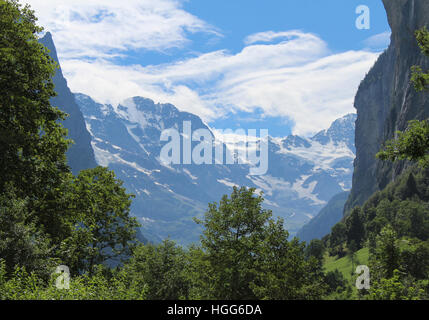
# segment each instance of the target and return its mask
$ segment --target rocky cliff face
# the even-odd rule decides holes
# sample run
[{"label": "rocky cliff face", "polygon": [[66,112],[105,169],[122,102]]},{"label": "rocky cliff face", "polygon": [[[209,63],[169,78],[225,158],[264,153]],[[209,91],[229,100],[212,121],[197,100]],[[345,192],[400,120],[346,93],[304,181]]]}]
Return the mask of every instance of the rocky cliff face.
[{"label": "rocky cliff face", "polygon": [[[68,87],[67,82],[62,73],[61,67],[59,68],[54,76],[53,80],[57,94],[58,95],[51,100],[52,105],[58,107],[61,111],[66,112],[69,116],[63,123],[64,127],[68,129],[68,138],[72,139],[75,143],[68,150],[67,155],[68,163],[74,173],[77,174],[80,170],[92,168],[97,166],[95,159],[93,150],[91,146],[91,137],[86,128],[83,116],[77,104],[76,104],[74,96]],[[39,41],[50,50],[50,55],[53,60],[59,64],[55,46],[51,34],[49,32]]]},{"label": "rocky cliff face", "polygon": [[412,65],[420,65],[425,69],[429,69],[429,60],[422,55],[414,36],[414,31],[429,24],[429,1],[421,0],[383,0],[392,31],[391,42],[390,46],[380,57],[361,84],[355,99],[355,107],[357,111],[356,134],[355,138],[356,156],[352,191],[345,207],[345,214],[354,206],[361,205],[376,191],[383,189],[387,184],[395,179],[409,164],[405,162],[393,164],[376,160],[375,156],[385,141],[394,137],[396,131],[405,129],[409,120],[416,119],[422,120],[429,117],[429,93],[417,93],[410,82]]}]

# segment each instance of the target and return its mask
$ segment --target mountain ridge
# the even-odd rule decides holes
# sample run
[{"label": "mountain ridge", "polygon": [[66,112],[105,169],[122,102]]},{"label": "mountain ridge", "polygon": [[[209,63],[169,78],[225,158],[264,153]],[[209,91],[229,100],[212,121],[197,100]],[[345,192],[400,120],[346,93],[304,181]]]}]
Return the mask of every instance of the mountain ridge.
[{"label": "mountain ridge", "polygon": [[[331,130],[321,131],[318,136],[328,138],[320,142],[316,139],[299,137],[269,138],[269,166],[267,174],[263,176],[250,176],[248,165],[176,165],[166,166],[160,163],[159,155],[162,145],[159,138],[163,129],[176,128],[179,132],[183,132],[183,121],[190,121],[193,129],[204,129],[211,130],[200,118],[192,114],[180,111],[171,104],[158,104],[149,99],[138,97],[129,98],[116,106],[100,104],[83,94],[75,94],[76,100],[83,112],[88,130],[92,136],[92,144],[98,163],[114,170],[130,192],[136,194],[132,209],[133,214],[138,217],[143,226],[143,233],[154,241],[169,237],[186,244],[197,240],[200,231],[193,221],[193,217],[201,217],[210,202],[219,201],[224,194],[229,194],[234,186],[248,186],[264,192],[265,204],[276,215],[284,218],[293,235],[306,222],[318,213],[321,208],[336,194],[351,187],[351,171],[354,155],[353,150],[348,149],[349,133],[343,142],[335,138],[341,131],[341,122],[334,123]],[[354,130],[354,115],[347,115],[343,120]],[[220,140],[216,143],[225,144],[225,150],[232,150],[225,141]],[[339,148],[342,153],[332,153]]]},{"label": "mountain ridge", "polygon": [[50,57],[58,64],[58,68],[53,78],[53,82],[55,86],[55,91],[57,92],[57,96],[51,99],[51,104],[58,107],[62,111],[70,115],[62,123],[68,131],[68,137],[74,141],[67,152],[67,157],[68,163],[71,168],[73,173],[76,174],[81,170],[96,167],[97,165],[91,145],[91,137],[89,133],[86,129],[84,117],[75,101],[74,96],[68,86],[67,81],[64,77],[62,72],[53,39],[51,34],[47,32],[44,37],[39,40],[49,51]]},{"label": "mountain ridge", "polygon": [[331,232],[331,228],[343,218],[343,214],[344,206],[347,200],[350,193],[349,191],[346,191],[334,196],[322,210],[312,219],[306,224],[298,231],[297,236],[301,241],[309,242],[314,239],[320,239],[327,235]]}]

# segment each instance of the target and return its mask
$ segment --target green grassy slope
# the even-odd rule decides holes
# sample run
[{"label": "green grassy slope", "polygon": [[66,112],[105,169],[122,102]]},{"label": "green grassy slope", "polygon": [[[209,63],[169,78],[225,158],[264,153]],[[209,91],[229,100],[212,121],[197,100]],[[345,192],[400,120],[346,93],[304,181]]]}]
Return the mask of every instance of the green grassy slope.
[{"label": "green grassy slope", "polygon": [[354,270],[352,270],[352,263],[349,257],[345,256],[345,257],[339,259],[336,257],[330,257],[327,255],[325,256],[324,267],[325,272],[333,271],[337,269],[344,275],[345,279],[352,281],[352,271],[355,272],[356,266],[361,265],[367,265],[369,257],[369,248],[364,248],[356,252],[356,257],[354,263]]}]

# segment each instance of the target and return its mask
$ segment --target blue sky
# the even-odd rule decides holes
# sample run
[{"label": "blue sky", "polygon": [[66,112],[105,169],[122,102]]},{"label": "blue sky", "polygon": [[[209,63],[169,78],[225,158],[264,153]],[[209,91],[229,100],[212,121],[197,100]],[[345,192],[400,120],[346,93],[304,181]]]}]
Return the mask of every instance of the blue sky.
[{"label": "blue sky", "polygon": [[[377,0],[272,0],[261,1],[257,0],[232,0],[202,1],[193,1],[184,2],[184,9],[213,25],[219,27],[225,36],[212,46],[206,46],[206,50],[213,50],[227,48],[233,52],[239,52],[243,46],[243,39],[252,34],[268,30],[279,31],[300,29],[305,32],[315,33],[327,42],[333,51],[359,50],[365,47],[363,41],[372,36],[390,30],[384,8],[381,1]],[[354,12],[359,5],[367,5],[371,13],[371,23],[370,30],[358,30],[355,26],[355,21],[358,15]],[[203,50],[200,46],[204,41],[196,41],[194,49]]]},{"label": "blue sky", "polygon": [[[100,102],[118,103],[128,97],[138,95],[150,98],[157,102],[169,102],[175,104],[179,109],[197,114],[214,128],[268,128],[272,136],[284,136],[293,133],[309,136],[328,126],[334,119],[353,111],[353,97],[359,83],[389,42],[389,27],[381,0],[268,0],[264,1],[244,0],[129,0],[120,2],[111,0],[28,0],[43,26],[52,33],[64,72],[73,91],[88,94]],[[370,30],[358,30],[355,25],[357,15],[355,11],[360,4],[370,8]]]}]

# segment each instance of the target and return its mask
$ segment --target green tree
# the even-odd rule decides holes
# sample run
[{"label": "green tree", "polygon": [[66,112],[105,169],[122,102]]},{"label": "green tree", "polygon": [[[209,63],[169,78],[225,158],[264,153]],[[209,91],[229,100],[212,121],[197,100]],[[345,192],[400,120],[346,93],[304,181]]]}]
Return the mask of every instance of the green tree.
[{"label": "green tree", "polygon": [[429,218],[427,214],[428,212],[428,205],[420,202],[406,200],[408,201],[402,201],[396,206],[397,210],[397,213],[392,224],[399,236],[407,236],[413,238],[417,238],[421,240],[426,240],[429,236],[429,226],[428,222]]},{"label": "green tree", "polygon": [[133,255],[129,262],[125,265],[124,270],[128,278],[135,282],[137,287],[145,288],[146,298],[150,300],[173,300],[186,299],[189,297],[190,281],[185,273],[187,266],[187,257],[185,251],[171,240],[166,240],[158,245],[140,245],[133,251]]},{"label": "green tree", "polygon": [[234,300],[241,299],[256,299],[250,285],[255,278],[254,265],[260,254],[261,246],[266,238],[266,225],[272,215],[271,211],[263,210],[261,206],[263,201],[262,196],[253,197],[254,189],[239,188],[235,187],[230,198],[224,195],[219,204],[215,203],[209,204],[209,209],[205,214],[204,221],[196,220],[197,223],[203,225],[204,229],[201,241],[203,249],[207,255],[213,277],[214,298]]},{"label": "green tree", "polygon": [[420,121],[416,120],[410,120],[408,127],[404,132],[397,131],[397,138],[393,140],[390,140],[385,143],[384,149],[377,154],[378,159],[393,161],[401,160],[418,161],[422,167],[429,167],[429,121],[427,120]]},{"label": "green tree", "polygon": [[[429,72],[425,74],[420,66],[412,66],[412,81],[417,91],[421,91],[429,89],[428,84],[429,86]],[[418,44],[422,52],[425,56],[429,57],[429,32],[425,26],[421,29],[416,31],[415,34]]]},{"label": "green tree", "polygon": [[0,258],[4,259],[4,265],[6,274],[11,275],[17,265],[24,267],[31,272],[35,272],[45,279],[49,279],[50,273],[54,263],[59,262],[51,259],[53,248],[48,237],[40,230],[35,226],[34,222],[29,222],[28,201],[24,200],[16,199],[13,186],[9,185],[9,190],[4,194],[0,194]]},{"label": "green tree", "polygon": [[187,255],[187,263],[185,271],[190,286],[189,291],[189,299],[196,300],[210,300],[215,298],[214,289],[214,283],[216,283],[216,279],[217,275],[212,272],[210,261],[208,254],[202,249],[200,245],[193,244],[189,248]]},{"label": "green tree", "polygon": [[101,166],[94,169],[84,170],[74,179],[70,202],[71,219],[74,226],[74,233],[62,243],[62,251],[65,255],[65,259],[75,270],[92,272],[95,265],[113,261],[121,262],[129,257],[136,242],[135,233],[139,225],[134,217],[130,216],[131,195],[127,194],[122,181],[116,179],[115,173]]},{"label": "green tree", "polygon": [[55,94],[52,78],[56,69],[56,65],[49,56],[46,48],[38,42],[38,35],[43,29],[36,24],[37,19],[28,5],[23,8],[16,0],[0,0],[0,155],[0,194],[5,192],[10,184],[15,188],[16,199],[26,199],[29,216],[26,220],[35,224],[38,230],[48,235],[54,245],[59,244],[70,232],[65,223],[65,203],[62,192],[64,180],[70,176],[65,154],[70,142],[66,138],[66,132],[59,120],[65,119],[65,114],[50,104],[50,100]]},{"label": "green tree", "polygon": [[340,222],[333,226],[331,230],[331,234],[329,240],[329,249],[330,255],[334,255],[333,256],[337,255],[341,257],[344,255],[344,243],[346,242],[347,238],[347,228],[345,224],[346,223]]},{"label": "green tree", "polygon": [[402,269],[408,274],[416,279],[420,280],[429,279],[429,242],[422,242],[417,240],[413,240],[406,248],[402,250],[400,254],[401,264]]},{"label": "green tree", "polygon": [[210,282],[208,286],[214,299],[283,299],[316,298],[320,297],[324,289],[317,273],[318,263],[314,258],[307,261],[304,254],[305,245],[296,240],[288,241],[289,233],[283,229],[283,220],[273,221],[271,211],[262,209],[263,200],[262,195],[254,196],[255,189],[240,188],[235,187],[230,197],[225,195],[219,204],[215,203],[210,204],[203,221],[195,220],[205,228],[201,240],[201,248],[208,276],[205,278]]},{"label": "green tree", "polygon": [[409,172],[407,180],[403,179],[403,180],[395,192],[395,197],[397,197],[402,200],[410,199],[415,196],[419,197],[419,193],[415,179],[415,178],[412,172]]},{"label": "green tree", "polygon": [[346,280],[343,275],[340,271],[336,269],[336,270],[326,273],[325,278],[325,282],[328,286],[328,290],[327,294],[331,294],[335,292],[341,292],[345,290],[347,286],[347,284]]},{"label": "green tree", "polygon": [[321,261],[314,256],[306,257],[305,250],[305,245],[295,238],[288,242],[289,233],[284,229],[282,220],[275,222],[270,220],[267,232],[267,237],[265,241],[265,245],[261,246],[260,257],[255,263],[256,275],[255,280],[250,284],[253,291],[258,299],[271,300],[312,300],[321,299],[326,292],[328,288],[324,280]]},{"label": "green tree", "polygon": [[363,241],[365,237],[365,233],[364,220],[363,216],[362,211],[358,206],[352,210],[351,214],[347,217],[346,221],[347,235],[347,244],[349,249],[353,241],[355,248],[356,246],[356,251],[362,247]]},{"label": "green tree", "polygon": [[323,256],[325,251],[325,247],[323,241],[318,239],[314,239],[310,241],[305,250],[306,258],[308,259],[313,256],[315,258],[319,261],[322,262],[323,260]]},{"label": "green tree", "polygon": [[404,283],[401,278],[401,274],[399,270],[395,269],[392,273],[392,276],[388,278],[384,278],[377,280],[373,281],[370,289],[369,294],[366,298],[370,300],[419,300],[425,298],[425,293],[423,289],[417,286]]},{"label": "green tree", "polygon": [[400,268],[400,251],[398,243],[398,239],[397,234],[390,225],[388,225],[383,228],[377,238],[376,251],[373,261],[374,267],[370,268],[373,270],[372,274],[374,274],[379,278],[393,278],[393,271]]},{"label": "green tree", "polygon": [[0,165],[2,169],[0,173],[0,192],[4,191],[7,182],[12,182],[18,191],[25,195],[34,194],[41,196],[48,191],[47,186],[52,187],[58,180],[59,174],[68,170],[65,161],[65,155],[69,142],[65,139],[66,131],[58,121],[64,119],[65,115],[50,104],[50,99],[56,95],[52,81],[56,66],[49,56],[46,48],[38,42],[37,35],[43,30],[36,25],[36,18],[33,11],[27,5],[23,8],[14,0],[0,0],[0,88],[2,92],[0,99]]},{"label": "green tree", "polygon": [[349,244],[348,245],[347,252],[347,256],[351,262],[351,275],[353,276],[355,272],[355,263],[359,263],[360,262],[356,261],[358,248],[354,240],[351,240]]}]

